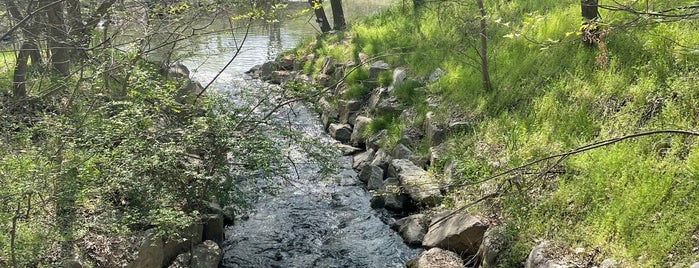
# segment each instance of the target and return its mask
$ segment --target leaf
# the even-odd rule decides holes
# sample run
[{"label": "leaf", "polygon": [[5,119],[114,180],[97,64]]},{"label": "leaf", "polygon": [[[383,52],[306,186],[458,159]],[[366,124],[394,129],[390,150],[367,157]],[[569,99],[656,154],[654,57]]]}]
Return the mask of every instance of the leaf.
[{"label": "leaf", "polygon": [[511,34],[507,34],[502,37],[507,38],[514,39],[516,37],[515,34],[509,33]]}]

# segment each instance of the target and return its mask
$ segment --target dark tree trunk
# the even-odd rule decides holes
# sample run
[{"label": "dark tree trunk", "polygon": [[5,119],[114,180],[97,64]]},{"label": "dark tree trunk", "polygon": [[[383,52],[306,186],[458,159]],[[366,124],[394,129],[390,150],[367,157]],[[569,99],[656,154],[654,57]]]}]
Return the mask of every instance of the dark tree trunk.
[{"label": "dark tree trunk", "polygon": [[599,38],[599,31],[598,26],[595,22],[598,18],[598,0],[581,0],[581,12],[584,19],[582,30],[582,41],[588,45],[592,45],[596,43]]},{"label": "dark tree trunk", "polygon": [[423,6],[425,1],[426,0],[415,0],[411,1],[413,2],[413,8],[416,9],[417,9]]},{"label": "dark tree trunk", "polygon": [[314,10],[316,16],[316,20],[321,28],[321,32],[325,33],[331,30],[329,23],[322,6],[322,0],[308,0],[309,3]]},{"label": "dark tree trunk", "polygon": [[346,27],[346,23],[343,9],[342,4],[342,0],[331,0],[331,5],[335,30],[344,30]]},{"label": "dark tree trunk", "polygon": [[21,47],[18,54],[14,69],[13,81],[12,90],[12,96],[14,100],[19,100],[23,99],[27,97],[26,86],[26,78],[29,56],[30,58],[30,50],[33,45],[28,43],[24,43]]},{"label": "dark tree trunk", "polygon": [[[40,29],[38,29],[38,16],[33,16],[35,17],[29,18],[29,22],[25,23],[20,29],[25,40],[23,42],[22,47],[29,56],[32,64],[41,64],[42,61],[37,39],[40,34]],[[14,0],[4,0],[5,3],[12,19],[18,22],[22,21],[25,17],[21,12],[17,4]],[[27,5],[26,10],[30,11],[35,9],[37,6],[37,1],[30,1]],[[25,15],[29,17],[29,14]]]},{"label": "dark tree trunk", "polygon": [[[62,76],[67,77],[70,73],[70,50],[68,40],[68,36],[66,28],[65,21],[63,14],[64,7],[63,3],[59,3],[52,8],[47,10],[46,14],[47,14],[48,23],[47,24],[49,37],[48,46],[51,53],[51,63],[53,68]],[[46,5],[52,1],[44,0]]]},{"label": "dark tree trunk", "polygon": [[488,66],[487,51],[487,37],[486,12],[482,0],[476,0],[480,14],[481,18],[480,19],[480,49],[479,53],[481,62],[481,67],[482,85],[483,89],[487,91],[491,89],[489,74]]}]

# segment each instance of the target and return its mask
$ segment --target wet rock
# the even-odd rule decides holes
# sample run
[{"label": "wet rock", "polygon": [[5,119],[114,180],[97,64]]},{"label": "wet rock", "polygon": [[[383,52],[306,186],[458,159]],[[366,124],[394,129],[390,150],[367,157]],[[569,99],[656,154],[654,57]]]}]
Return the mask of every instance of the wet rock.
[{"label": "wet rock", "polygon": [[486,267],[496,267],[498,257],[500,252],[505,248],[504,229],[502,226],[490,227],[484,234],[483,239],[481,244],[480,249],[483,265]]},{"label": "wet rock", "polygon": [[267,78],[271,76],[273,72],[279,70],[279,66],[277,62],[271,61],[267,62],[265,62],[261,67],[259,71],[259,77],[266,80]]},{"label": "wet rock", "polygon": [[403,239],[406,244],[413,246],[420,246],[427,231],[426,217],[422,214],[415,214],[398,220],[392,224],[391,223],[391,228],[398,233]]},{"label": "wet rock", "polygon": [[381,72],[389,70],[390,68],[389,64],[383,61],[375,61],[369,68],[369,78],[372,79],[376,79]]},{"label": "wet rock", "polygon": [[203,225],[204,223],[203,232],[203,240],[210,240],[215,242],[220,245],[222,245],[224,238],[224,221],[223,217],[219,214],[209,214],[202,217]]},{"label": "wet rock", "polygon": [[392,79],[393,80],[392,83],[393,87],[395,87],[402,84],[407,78],[408,74],[406,69],[404,68],[396,68],[395,70],[394,68]]},{"label": "wet rock", "polygon": [[388,136],[388,131],[385,129],[383,129],[379,131],[370,136],[366,141],[366,145],[368,149],[369,148],[376,150],[374,151],[379,150],[380,146],[380,142],[386,137]]},{"label": "wet rock", "polygon": [[397,144],[390,155],[395,159],[409,159],[413,156],[413,152],[406,146],[402,144]]},{"label": "wet rock", "polygon": [[465,267],[462,260],[458,254],[450,251],[438,248],[433,248],[423,252],[418,256],[417,261],[413,261],[413,265],[408,267],[415,268],[461,268]]},{"label": "wet rock", "polygon": [[418,204],[431,207],[437,205],[441,200],[442,196],[434,177],[421,168],[417,166],[412,162],[406,159],[394,159],[389,166],[389,176],[398,178],[402,188],[410,197],[413,200]]},{"label": "wet rock", "polygon": [[370,207],[374,209],[380,209],[385,208],[386,203],[385,196],[386,195],[379,194],[372,196],[372,197],[370,201]]},{"label": "wet rock", "polygon": [[378,149],[378,150],[374,156],[373,159],[370,164],[378,166],[385,170],[388,170],[388,167],[391,161],[392,161],[392,157],[382,148],[380,149]]},{"label": "wet rock", "polygon": [[483,239],[483,236],[488,227],[480,218],[472,215],[459,213],[444,219],[446,215],[441,217],[435,217],[430,225],[429,229],[423,240],[423,247],[430,248],[437,247],[450,250],[465,256],[470,255],[476,255]]},{"label": "wet rock", "polygon": [[294,80],[295,77],[297,73],[292,71],[280,70],[276,71],[274,71],[269,75],[265,77],[265,78],[268,83],[275,84],[281,84]]},{"label": "wet rock", "polygon": [[430,143],[431,146],[435,146],[443,142],[446,137],[446,127],[444,124],[440,123],[435,120],[435,114],[431,111],[426,114],[425,119],[425,133],[426,137]]},{"label": "wet rock", "polygon": [[337,140],[343,143],[347,143],[350,141],[352,130],[351,126],[348,124],[334,124],[334,123],[329,125],[328,131],[330,136],[336,140]]},{"label": "wet rock", "polygon": [[366,140],[364,137],[364,133],[369,125],[372,123],[373,119],[363,116],[358,116],[354,122],[354,126],[350,141],[350,145],[361,147],[365,145]]},{"label": "wet rock", "polygon": [[328,56],[326,56],[323,60],[322,66],[320,70],[320,74],[330,75],[334,73],[335,71],[336,61],[337,60],[332,57]]},{"label": "wet rock", "polygon": [[382,186],[384,171],[379,167],[371,165],[366,165],[361,171],[358,178],[359,178],[361,182],[367,183],[371,182],[373,180],[377,180],[379,181],[379,185],[369,190],[375,190],[381,188]]},{"label": "wet rock", "polygon": [[195,268],[218,268],[221,260],[223,256],[222,251],[218,244],[211,240],[207,240],[202,243],[194,247],[192,251],[191,258],[191,265],[188,267]]},{"label": "wet rock", "polygon": [[548,251],[548,247],[550,243],[548,241],[544,241],[532,249],[525,263],[525,268],[561,268],[566,267],[559,264],[555,263],[555,261],[550,258]]},{"label": "wet rock", "polygon": [[368,149],[367,151],[357,154],[353,157],[352,162],[352,167],[356,170],[361,170],[367,165],[372,162],[371,161],[375,154],[373,149]]},{"label": "wet rock", "polygon": [[435,82],[445,74],[445,72],[440,68],[436,68],[429,77],[428,80],[430,83],[434,83]]}]

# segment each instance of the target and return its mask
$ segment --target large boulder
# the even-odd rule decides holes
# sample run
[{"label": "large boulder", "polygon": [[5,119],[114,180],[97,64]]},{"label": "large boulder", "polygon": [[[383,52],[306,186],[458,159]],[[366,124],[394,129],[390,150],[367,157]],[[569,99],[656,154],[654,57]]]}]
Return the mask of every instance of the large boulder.
[{"label": "large boulder", "polygon": [[364,133],[369,125],[371,124],[373,120],[371,118],[363,116],[358,116],[354,122],[354,126],[350,141],[350,145],[361,147],[365,145],[366,140],[364,137]]},{"label": "large boulder", "polygon": [[379,181],[379,185],[369,190],[375,190],[381,188],[383,184],[383,180],[384,172],[380,167],[371,165],[366,165],[361,171],[358,176],[360,181],[361,181],[368,184],[373,181]]},{"label": "large boulder", "polygon": [[427,220],[425,214],[415,214],[410,216],[400,219],[395,222],[391,224],[391,228],[399,234],[403,239],[406,244],[413,246],[420,246],[427,231]]},{"label": "large boulder", "polygon": [[188,79],[190,76],[190,72],[188,68],[183,64],[179,62],[176,62],[169,66],[167,70],[167,75],[169,78],[180,79]]},{"label": "large boulder", "polygon": [[410,261],[407,266],[411,268],[461,268],[465,267],[462,260],[458,254],[450,251],[438,248],[432,248],[419,254],[417,260]]},{"label": "large boulder", "polygon": [[476,255],[483,239],[484,234],[488,227],[480,218],[472,215],[464,214],[457,214],[451,215],[451,213],[440,217],[435,217],[430,225],[429,229],[423,240],[423,247],[430,248],[437,247],[453,251],[463,256]]},{"label": "large boulder", "polygon": [[435,177],[430,174],[423,169],[417,166],[409,160],[405,159],[393,159],[389,167],[389,176],[398,178],[402,188],[410,197],[413,200],[418,204],[431,207],[437,205],[441,200],[442,196]]},{"label": "large boulder", "polygon": [[225,229],[224,228],[224,220],[222,214],[210,214],[202,216],[202,220],[204,224],[203,231],[203,240],[210,240],[215,242],[220,245],[222,245],[224,238]]},{"label": "large boulder", "polygon": [[348,123],[352,123],[356,121],[357,116],[359,112],[362,107],[361,102],[354,100],[339,100],[338,103],[339,122],[344,124]]},{"label": "large boulder", "polygon": [[558,264],[552,259],[548,248],[551,242],[548,241],[544,241],[538,245],[533,248],[528,257],[525,263],[525,268],[564,268],[565,266]]},{"label": "large boulder", "polygon": [[400,187],[400,183],[398,179],[393,177],[390,177],[383,181],[384,183],[382,195],[385,208],[392,211],[397,212],[403,212],[408,206],[410,201],[408,196],[401,192]]},{"label": "large boulder", "polygon": [[505,249],[504,227],[500,226],[496,226],[490,228],[484,233],[483,240],[480,247],[481,257],[482,262],[485,267],[496,267],[497,261],[501,251]]},{"label": "large boulder", "polygon": [[202,243],[196,246],[192,251],[191,268],[218,268],[223,255],[222,251],[218,244],[211,240],[207,240]]},{"label": "large boulder", "polygon": [[369,148],[376,150],[379,150],[381,141],[386,137],[389,135],[387,129],[383,129],[379,131],[370,136],[366,141],[366,147]]},{"label": "large boulder", "polygon": [[375,165],[380,167],[385,170],[388,170],[388,165],[389,167],[391,160],[392,162],[392,157],[382,148],[380,149],[378,149],[378,150],[375,154],[372,161],[370,163],[371,165]]},{"label": "large boulder", "polygon": [[330,136],[336,140],[337,140],[343,143],[347,143],[350,141],[351,137],[352,129],[350,125],[348,124],[336,124],[334,123],[329,125],[328,131]]},{"label": "large boulder", "polygon": [[426,137],[430,143],[431,146],[435,146],[443,142],[446,137],[446,125],[436,120],[434,113],[431,111],[425,115],[425,119],[424,123],[425,133]]},{"label": "large boulder", "polygon": [[375,154],[373,149],[368,149],[368,150],[357,154],[353,156],[352,161],[352,165],[353,169],[361,171],[364,167],[365,166],[371,163],[373,158]]},{"label": "large boulder", "polygon": [[195,222],[183,230],[178,233],[175,237],[172,237],[166,240],[163,247],[164,255],[164,259],[165,263],[169,263],[175,259],[177,255],[190,249],[194,246],[202,242],[203,236],[204,227],[203,223],[199,222]]},{"label": "large boulder", "polygon": [[165,264],[164,243],[163,239],[159,236],[157,236],[155,230],[147,230],[144,236],[136,257],[127,267],[131,268],[150,267],[161,267]]},{"label": "large boulder", "polygon": [[402,144],[397,144],[394,148],[391,155],[394,159],[409,159],[413,156],[413,152],[406,146]]}]

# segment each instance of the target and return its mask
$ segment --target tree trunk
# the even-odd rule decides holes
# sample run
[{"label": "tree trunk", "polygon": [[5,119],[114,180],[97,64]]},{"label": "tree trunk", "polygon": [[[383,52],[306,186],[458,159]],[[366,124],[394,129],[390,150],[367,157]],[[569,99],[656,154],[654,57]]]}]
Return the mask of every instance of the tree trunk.
[{"label": "tree trunk", "polygon": [[308,0],[309,3],[314,10],[314,12],[316,16],[316,20],[319,25],[321,29],[321,32],[325,33],[331,30],[329,23],[322,6],[322,0]]},{"label": "tree trunk", "polygon": [[21,47],[19,51],[15,65],[13,79],[12,92],[12,96],[14,100],[19,100],[27,98],[26,85],[26,78],[27,72],[28,62],[30,55],[30,50],[33,45],[28,43],[24,43]]},{"label": "tree trunk", "polygon": [[479,55],[480,53],[481,66],[482,86],[484,90],[489,91],[491,88],[488,68],[487,49],[487,33],[486,16],[486,12],[482,0],[476,0],[480,14],[480,48]]},{"label": "tree trunk", "polygon": [[424,5],[425,0],[414,0],[412,1],[413,3],[413,7],[414,9],[418,9]]},{"label": "tree trunk", "polygon": [[335,30],[344,30],[346,27],[346,23],[342,5],[342,0],[331,0],[331,5]]},{"label": "tree trunk", "polygon": [[[47,14],[48,23],[47,24],[49,37],[48,46],[51,53],[51,63],[53,68],[62,76],[66,77],[70,75],[70,53],[67,30],[66,29],[65,20],[63,15],[64,7],[63,3],[59,3],[52,8],[47,10],[46,14]],[[51,1],[43,0],[48,5]]]},{"label": "tree trunk", "polygon": [[581,0],[581,12],[584,19],[582,30],[582,41],[588,45],[592,45],[596,43],[599,38],[599,31],[598,26],[595,22],[598,18],[598,0]]}]

